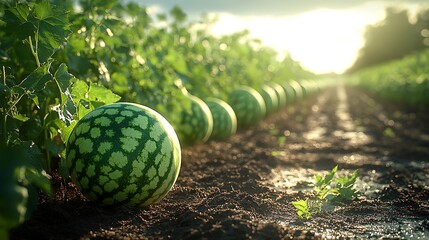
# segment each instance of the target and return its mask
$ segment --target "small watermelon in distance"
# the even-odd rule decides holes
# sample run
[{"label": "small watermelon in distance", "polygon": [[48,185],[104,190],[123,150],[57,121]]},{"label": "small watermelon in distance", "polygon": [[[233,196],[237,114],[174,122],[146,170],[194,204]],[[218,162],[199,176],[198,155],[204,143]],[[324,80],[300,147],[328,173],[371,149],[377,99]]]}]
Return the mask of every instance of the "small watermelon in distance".
[{"label": "small watermelon in distance", "polygon": [[204,142],[208,140],[212,132],[213,128],[213,118],[210,110],[208,106],[199,98],[195,96],[188,94],[187,97],[189,98],[191,106],[190,110],[188,111],[184,109],[182,113],[182,119],[179,126],[176,126],[176,130],[180,141],[184,146],[188,146],[194,144],[198,142]]},{"label": "small watermelon in distance", "polygon": [[284,91],[286,95],[286,100],[287,104],[289,104],[293,103],[296,99],[296,93],[295,89],[291,86],[290,87],[289,83],[286,82],[281,85],[284,90]]},{"label": "small watermelon in distance", "polygon": [[250,87],[246,86],[241,86],[230,93],[228,100],[228,102],[233,109],[237,117],[237,121],[238,127],[247,127],[258,122],[264,118],[266,112],[266,108],[264,100],[260,94],[254,89]]},{"label": "small watermelon in distance", "polygon": [[295,93],[295,100],[297,100],[303,98],[304,96],[303,88],[302,87],[297,81],[293,80],[291,81],[289,81],[288,84],[294,89]]},{"label": "small watermelon in distance", "polygon": [[69,137],[66,150],[67,164],[72,180],[86,197],[105,206],[127,205],[132,206],[146,206],[161,200],[173,186],[179,174],[181,163],[181,150],[178,138],[174,130],[167,120],[154,110],[138,104],[130,103],[114,103],[97,108],[86,115],[77,123]]},{"label": "small watermelon in distance", "polygon": [[268,115],[274,112],[278,109],[278,105],[279,101],[275,90],[271,87],[267,85],[263,85],[260,90],[259,92],[263,98],[266,106],[266,114]]},{"label": "small watermelon in distance", "polygon": [[273,82],[268,85],[270,86],[275,90],[278,100],[278,109],[282,108],[287,105],[287,99],[285,91],[282,86],[277,83],[276,83]]},{"label": "small watermelon in distance", "polygon": [[235,113],[231,107],[226,102],[216,98],[207,98],[205,101],[211,112],[213,117],[213,130],[210,139],[225,139],[235,134],[237,129],[237,119]]}]

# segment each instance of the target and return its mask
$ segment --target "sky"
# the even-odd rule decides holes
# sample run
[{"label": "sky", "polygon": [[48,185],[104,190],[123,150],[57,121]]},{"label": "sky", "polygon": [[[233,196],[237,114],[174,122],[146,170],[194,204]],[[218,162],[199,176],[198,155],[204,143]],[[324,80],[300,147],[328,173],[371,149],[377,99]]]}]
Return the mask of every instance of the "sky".
[{"label": "sky", "polygon": [[264,45],[274,48],[279,54],[279,58],[288,54],[305,68],[315,73],[341,73],[351,66],[356,58],[359,50],[364,44],[363,34],[367,25],[376,23],[384,19],[386,7],[393,6],[408,9],[412,13],[421,6],[429,7],[429,0],[283,0],[160,0],[135,0],[147,7],[151,13],[168,12],[175,4],[181,7],[190,19],[197,20],[204,14],[211,16],[217,16],[218,20],[209,31],[217,36],[237,32],[245,29],[249,30],[251,37],[260,39]]}]

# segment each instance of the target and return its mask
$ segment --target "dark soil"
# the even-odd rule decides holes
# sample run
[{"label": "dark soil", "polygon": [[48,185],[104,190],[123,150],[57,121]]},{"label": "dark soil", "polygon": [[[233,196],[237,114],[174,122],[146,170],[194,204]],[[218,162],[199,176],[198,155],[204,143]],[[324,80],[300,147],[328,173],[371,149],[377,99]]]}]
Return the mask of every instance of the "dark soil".
[{"label": "dark soil", "polygon": [[[385,102],[358,89],[340,87],[322,91],[293,104],[251,129],[242,130],[227,141],[213,141],[183,150],[182,167],[179,178],[174,188],[162,201],[144,209],[126,208],[105,209],[85,200],[70,183],[56,182],[57,191],[53,200],[42,202],[29,221],[11,232],[11,239],[157,239],[302,239],[335,238],[429,239],[429,112],[410,110],[403,106]],[[359,170],[359,179],[356,184],[361,194],[355,201],[338,205],[334,211],[316,214],[309,220],[300,220],[290,202],[310,196],[312,178],[315,173],[325,174],[336,165],[340,166],[339,174],[349,174],[355,170]]]}]

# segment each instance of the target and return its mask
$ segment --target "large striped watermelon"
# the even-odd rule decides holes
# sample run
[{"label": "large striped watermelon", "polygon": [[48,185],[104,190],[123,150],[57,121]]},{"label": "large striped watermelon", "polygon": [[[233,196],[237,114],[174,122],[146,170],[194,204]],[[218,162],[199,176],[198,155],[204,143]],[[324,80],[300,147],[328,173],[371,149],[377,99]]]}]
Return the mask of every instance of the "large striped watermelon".
[{"label": "large striped watermelon", "polygon": [[179,126],[175,126],[180,141],[184,146],[188,146],[198,142],[204,142],[208,140],[212,132],[213,128],[213,118],[210,110],[206,103],[205,103],[199,98],[195,96],[189,94],[186,96],[190,99],[191,108],[187,110],[185,108],[182,113],[182,119]]},{"label": "large striped watermelon", "polygon": [[271,87],[267,85],[263,85],[260,90],[259,92],[263,98],[266,106],[266,114],[268,115],[274,112],[278,109],[279,100],[277,96],[276,91]]},{"label": "large striped watermelon", "polygon": [[211,112],[213,117],[213,130],[210,139],[224,139],[229,137],[236,133],[237,127],[237,120],[236,115],[232,108],[226,102],[216,98],[207,98],[205,101]]},{"label": "large striped watermelon", "polygon": [[181,148],[175,131],[165,118],[150,108],[141,105],[130,103],[114,103],[97,108],[86,115],[77,123],[68,140],[66,151],[67,157],[67,165],[73,181],[85,196],[92,200],[107,206],[115,205],[146,206],[156,202],[163,198],[172,187],[177,179],[181,164]]},{"label": "large striped watermelon", "polygon": [[258,122],[258,121],[262,120],[266,112],[266,108],[263,97],[254,89],[250,87],[246,86],[241,86],[229,94],[228,102],[233,109],[236,114],[238,127],[247,127]]}]

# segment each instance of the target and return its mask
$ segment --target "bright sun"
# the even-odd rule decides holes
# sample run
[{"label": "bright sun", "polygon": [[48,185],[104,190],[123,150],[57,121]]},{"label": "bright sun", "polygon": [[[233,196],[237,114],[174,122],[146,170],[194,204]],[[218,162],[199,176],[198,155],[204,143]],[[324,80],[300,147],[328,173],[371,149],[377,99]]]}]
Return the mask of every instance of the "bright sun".
[{"label": "bright sun", "polygon": [[363,33],[366,25],[376,22],[384,18],[384,6],[381,4],[374,3],[362,6],[362,7],[343,10],[336,10],[320,9],[292,16],[284,17],[238,17],[230,14],[222,13],[217,14],[219,17],[219,22],[213,27],[212,32],[215,34],[225,34],[230,33],[244,29],[249,29],[251,37],[261,39],[263,43],[274,48],[280,53],[289,52],[293,59],[297,60],[306,68],[316,73],[323,73],[332,72],[341,73],[353,64],[359,50],[363,44]]}]

